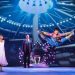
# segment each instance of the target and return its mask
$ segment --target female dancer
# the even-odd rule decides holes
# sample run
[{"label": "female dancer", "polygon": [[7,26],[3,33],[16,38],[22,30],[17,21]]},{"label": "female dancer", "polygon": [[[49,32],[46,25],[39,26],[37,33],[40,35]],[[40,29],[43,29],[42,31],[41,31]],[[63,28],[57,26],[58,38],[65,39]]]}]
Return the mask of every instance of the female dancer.
[{"label": "female dancer", "polygon": [[8,64],[7,59],[6,61],[5,50],[5,46],[4,48],[5,40],[4,42],[3,37],[4,36],[0,35],[0,66],[7,66]]}]

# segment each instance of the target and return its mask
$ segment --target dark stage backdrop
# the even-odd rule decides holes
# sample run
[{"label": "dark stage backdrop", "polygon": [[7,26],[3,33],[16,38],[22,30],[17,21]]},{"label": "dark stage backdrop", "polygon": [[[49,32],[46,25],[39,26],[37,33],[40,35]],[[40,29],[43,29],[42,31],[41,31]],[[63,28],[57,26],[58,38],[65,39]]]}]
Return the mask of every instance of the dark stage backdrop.
[{"label": "dark stage backdrop", "polygon": [[5,43],[5,47],[6,57],[9,64],[8,66],[20,66],[19,60],[20,62],[19,57],[19,49],[20,47],[21,49],[22,45],[21,46],[22,42],[14,42],[6,41]]},{"label": "dark stage backdrop", "polygon": [[[66,48],[58,49],[56,51],[56,63],[49,66],[60,66],[58,67],[62,66],[63,67],[68,66],[75,67],[75,47],[70,48],[72,47],[68,48]],[[22,48],[22,41],[20,42],[14,42],[6,41],[5,45],[6,51],[5,49],[7,60],[9,64],[8,66],[24,66],[22,65],[21,64],[19,58],[19,48]]]}]

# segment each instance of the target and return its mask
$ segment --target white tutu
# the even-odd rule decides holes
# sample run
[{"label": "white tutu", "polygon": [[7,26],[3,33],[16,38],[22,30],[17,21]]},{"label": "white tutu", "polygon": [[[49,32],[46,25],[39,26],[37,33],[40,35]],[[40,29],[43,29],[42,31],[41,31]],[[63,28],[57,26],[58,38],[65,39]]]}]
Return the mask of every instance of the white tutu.
[{"label": "white tutu", "polygon": [[8,65],[8,63],[6,59],[5,52],[5,50],[4,45],[5,41],[1,42],[0,43],[0,65],[4,66]]}]

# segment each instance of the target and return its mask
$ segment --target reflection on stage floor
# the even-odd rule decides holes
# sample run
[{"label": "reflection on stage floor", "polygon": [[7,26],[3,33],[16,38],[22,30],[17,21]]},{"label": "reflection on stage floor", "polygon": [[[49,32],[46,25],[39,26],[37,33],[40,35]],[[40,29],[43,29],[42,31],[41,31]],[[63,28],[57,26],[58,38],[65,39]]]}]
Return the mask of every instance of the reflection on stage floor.
[{"label": "reflection on stage floor", "polygon": [[0,72],[0,75],[75,75],[75,68],[63,67],[55,67],[51,68],[53,67],[49,68],[30,68],[16,67],[2,67],[2,71],[4,72]]}]

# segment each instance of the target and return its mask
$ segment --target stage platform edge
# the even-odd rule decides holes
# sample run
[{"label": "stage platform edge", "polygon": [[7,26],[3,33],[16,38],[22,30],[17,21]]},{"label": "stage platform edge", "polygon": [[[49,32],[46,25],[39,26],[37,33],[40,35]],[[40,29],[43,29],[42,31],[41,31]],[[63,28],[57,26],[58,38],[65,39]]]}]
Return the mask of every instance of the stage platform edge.
[{"label": "stage platform edge", "polygon": [[73,72],[75,72],[75,68],[65,67],[57,67],[45,68],[29,68],[17,67],[2,67],[2,71],[5,72],[70,72],[68,71]]}]

